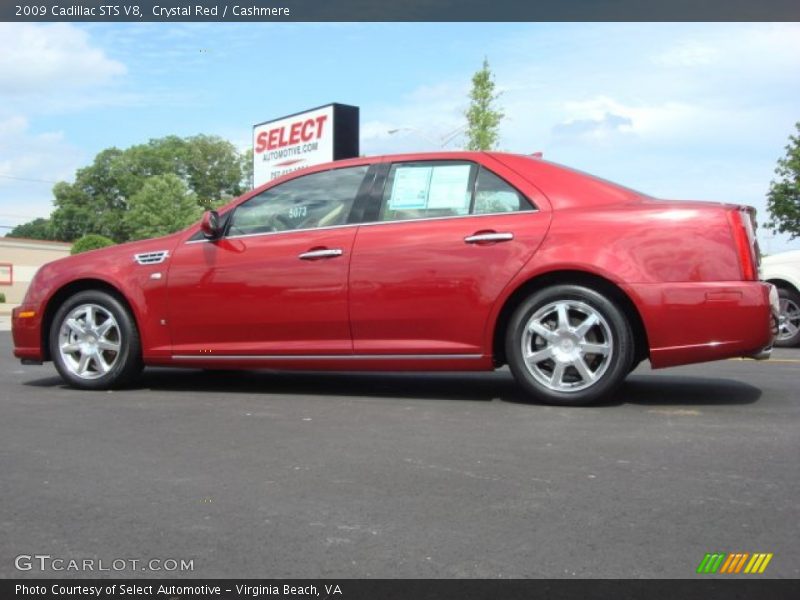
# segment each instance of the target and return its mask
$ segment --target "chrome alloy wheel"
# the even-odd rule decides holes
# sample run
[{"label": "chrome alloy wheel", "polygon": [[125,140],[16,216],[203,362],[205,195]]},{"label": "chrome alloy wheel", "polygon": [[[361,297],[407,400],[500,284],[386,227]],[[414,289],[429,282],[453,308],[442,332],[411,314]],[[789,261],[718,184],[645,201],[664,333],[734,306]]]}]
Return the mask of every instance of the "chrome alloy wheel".
[{"label": "chrome alloy wheel", "polygon": [[777,340],[781,341],[790,339],[797,334],[800,329],[800,306],[790,298],[780,297],[779,302],[779,328],[777,336]]},{"label": "chrome alloy wheel", "polygon": [[65,367],[73,374],[82,379],[96,379],[105,375],[111,370],[119,358],[122,340],[120,328],[116,320],[109,310],[96,304],[83,304],[73,308],[62,322],[58,340],[58,349]]},{"label": "chrome alloy wheel", "polygon": [[560,300],[544,305],[527,320],[522,337],[522,355],[526,368],[536,380],[548,389],[559,392],[574,392],[588,388],[599,380],[611,364],[614,348],[611,330],[605,318],[595,309],[584,302],[573,300]]}]

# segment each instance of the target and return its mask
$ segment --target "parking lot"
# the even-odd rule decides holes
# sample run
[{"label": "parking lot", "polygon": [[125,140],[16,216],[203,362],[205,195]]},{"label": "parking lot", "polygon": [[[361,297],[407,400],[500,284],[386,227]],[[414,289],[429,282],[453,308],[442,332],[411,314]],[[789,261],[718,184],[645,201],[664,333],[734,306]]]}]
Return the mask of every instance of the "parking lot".
[{"label": "parking lot", "polygon": [[604,406],[566,409],[527,403],[506,369],[492,374],[307,374],[150,369],[135,390],[89,393],[65,388],[52,366],[22,366],[12,357],[10,333],[0,331],[0,577],[98,576],[92,572],[17,571],[13,560],[20,554],[42,554],[69,559],[192,559],[194,571],[162,573],[122,570],[118,576],[267,577],[647,577],[688,578],[707,552],[774,552],[764,577],[800,576],[800,393],[800,350],[778,350],[770,362],[732,360],[655,372],[642,365],[614,398]]}]

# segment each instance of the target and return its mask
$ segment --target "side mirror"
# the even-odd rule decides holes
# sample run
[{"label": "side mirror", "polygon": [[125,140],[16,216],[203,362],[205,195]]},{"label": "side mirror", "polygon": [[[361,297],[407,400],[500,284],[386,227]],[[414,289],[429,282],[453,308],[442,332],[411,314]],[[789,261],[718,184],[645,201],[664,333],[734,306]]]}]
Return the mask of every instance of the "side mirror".
[{"label": "side mirror", "polygon": [[209,210],[204,213],[201,222],[200,228],[206,238],[210,240],[218,239],[222,233],[219,221],[219,216],[217,212],[213,210]]}]

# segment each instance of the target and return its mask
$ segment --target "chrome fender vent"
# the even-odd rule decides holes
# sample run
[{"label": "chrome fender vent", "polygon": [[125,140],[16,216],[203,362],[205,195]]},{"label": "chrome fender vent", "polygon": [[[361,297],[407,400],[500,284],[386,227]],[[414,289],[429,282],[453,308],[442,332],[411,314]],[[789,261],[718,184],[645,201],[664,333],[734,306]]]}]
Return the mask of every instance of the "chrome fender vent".
[{"label": "chrome fender vent", "polygon": [[165,250],[158,251],[136,254],[134,256],[134,260],[141,265],[149,265],[162,263],[169,257],[169,251]]}]

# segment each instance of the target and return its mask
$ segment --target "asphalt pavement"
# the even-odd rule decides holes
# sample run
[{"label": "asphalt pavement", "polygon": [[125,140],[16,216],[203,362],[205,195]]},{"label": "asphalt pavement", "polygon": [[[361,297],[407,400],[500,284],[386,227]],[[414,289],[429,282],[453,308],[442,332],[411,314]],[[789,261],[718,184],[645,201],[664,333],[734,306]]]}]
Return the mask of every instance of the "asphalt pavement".
[{"label": "asphalt pavement", "polygon": [[[658,371],[641,366],[608,404],[589,408],[557,408],[528,403],[506,369],[493,373],[400,374],[321,374],[148,369],[136,389],[89,393],[66,388],[51,365],[23,366],[11,356],[10,333],[0,331],[0,577],[188,577],[361,578],[631,577],[692,578],[706,552],[766,552],[775,554],[762,578],[800,576],[800,350],[780,350],[767,362],[732,360]],[[129,560],[191,561],[192,571],[144,571],[141,562],[115,571],[38,569],[17,570],[20,555],[79,561]]]}]

